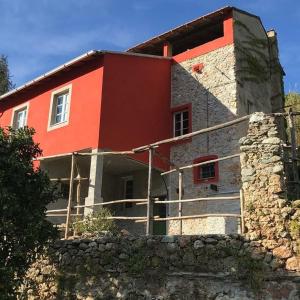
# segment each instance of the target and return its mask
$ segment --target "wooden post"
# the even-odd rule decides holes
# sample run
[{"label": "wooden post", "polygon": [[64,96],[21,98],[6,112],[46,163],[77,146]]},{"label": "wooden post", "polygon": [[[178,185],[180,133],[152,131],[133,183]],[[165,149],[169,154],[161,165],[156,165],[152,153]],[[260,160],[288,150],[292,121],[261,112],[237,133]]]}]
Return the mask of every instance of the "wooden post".
[{"label": "wooden post", "polygon": [[[80,206],[81,202],[80,204],[81,200],[80,202],[81,198],[81,180],[78,180],[77,187],[76,196],[77,194],[77,200],[76,198],[77,202],[76,200],[77,206],[78,206]],[[77,208],[76,213],[79,214],[80,212],[80,208],[78,207]]]},{"label": "wooden post", "polygon": [[150,235],[153,234],[153,221],[152,217],[153,213],[153,205],[151,197],[152,178],[152,173],[153,155],[153,149],[151,148],[149,148],[149,157],[148,176],[148,181],[147,200],[147,218],[146,231],[146,235]]},{"label": "wooden post", "polygon": [[75,162],[76,158],[74,153],[72,153],[71,162],[71,170],[70,179],[69,194],[67,210],[66,224],[65,233],[65,239],[69,238],[68,237],[68,233],[70,224],[71,211],[71,207],[73,195],[74,174],[74,172]]},{"label": "wooden post", "polygon": [[[178,186],[178,199],[181,200],[182,200],[183,181],[183,171],[179,171],[178,174],[179,177],[177,178],[179,179]],[[179,202],[178,205],[178,216],[181,217],[182,215],[182,202]],[[182,235],[182,221],[180,218],[179,229],[179,235]]]},{"label": "wooden post", "polygon": [[243,235],[245,231],[244,224],[244,197],[243,190],[241,187],[240,192],[240,207],[241,217],[240,219],[241,235]]},{"label": "wooden post", "polygon": [[298,200],[299,196],[299,179],[297,159],[297,148],[296,133],[294,121],[293,116],[293,112],[291,107],[289,110],[288,119],[288,123],[290,131],[291,139],[291,156],[292,154],[291,160],[292,158],[293,175],[295,184],[294,183],[295,189],[295,193]]}]

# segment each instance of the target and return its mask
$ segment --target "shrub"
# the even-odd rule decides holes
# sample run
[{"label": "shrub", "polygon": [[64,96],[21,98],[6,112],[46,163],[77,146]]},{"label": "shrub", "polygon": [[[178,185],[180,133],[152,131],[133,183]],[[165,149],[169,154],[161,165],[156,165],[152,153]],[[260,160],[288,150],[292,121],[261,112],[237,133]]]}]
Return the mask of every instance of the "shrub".
[{"label": "shrub", "polygon": [[111,219],[108,218],[113,216],[112,215],[109,209],[105,208],[101,208],[101,209],[88,215],[81,221],[77,221],[73,223],[73,228],[76,232],[76,233],[80,235],[89,234],[98,234],[102,232],[110,232],[115,233],[117,229],[115,222]]}]

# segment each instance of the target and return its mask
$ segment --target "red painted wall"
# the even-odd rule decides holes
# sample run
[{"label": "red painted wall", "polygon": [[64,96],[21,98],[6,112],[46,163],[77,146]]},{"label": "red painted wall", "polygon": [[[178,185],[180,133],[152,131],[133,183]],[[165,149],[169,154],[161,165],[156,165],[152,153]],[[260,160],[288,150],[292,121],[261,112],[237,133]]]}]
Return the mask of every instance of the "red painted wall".
[{"label": "red painted wall", "polygon": [[[28,126],[35,128],[36,132],[35,139],[40,145],[43,150],[43,155],[46,156],[75,151],[87,148],[97,148],[100,122],[100,113],[102,86],[103,68],[103,59],[100,57],[72,70],[62,72],[54,78],[50,79],[31,89],[17,94],[0,101],[0,126],[8,126],[11,122],[13,107],[29,101],[28,120]],[[52,92],[71,83],[72,85],[72,92],[69,122],[67,126],[47,131],[51,97]]]},{"label": "red painted wall", "polygon": [[[126,150],[147,144],[170,137],[171,127],[170,92],[171,94],[171,73],[170,75],[171,64],[170,60],[164,59],[147,58],[139,56],[112,54],[105,54],[104,61],[105,68],[104,73],[103,94],[101,112],[101,118],[99,148],[118,150]],[[169,146],[157,148],[157,150],[169,159]],[[156,166],[165,169],[169,166],[156,159]],[[147,155],[135,155],[135,157],[147,162]]]}]

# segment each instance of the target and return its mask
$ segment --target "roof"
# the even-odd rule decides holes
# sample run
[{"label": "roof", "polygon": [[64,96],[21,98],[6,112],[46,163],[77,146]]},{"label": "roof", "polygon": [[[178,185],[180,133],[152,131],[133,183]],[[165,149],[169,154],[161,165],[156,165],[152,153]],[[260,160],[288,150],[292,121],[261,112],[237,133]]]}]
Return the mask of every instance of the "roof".
[{"label": "roof", "polygon": [[91,60],[98,56],[106,54],[114,54],[125,55],[138,56],[151,58],[162,59],[166,59],[168,60],[172,58],[164,57],[160,57],[151,55],[135,53],[121,52],[116,51],[98,50],[92,50],[85,53],[59,66],[24,84],[0,96],[0,101],[5,99],[10,96],[29,88],[40,83],[45,80],[58,74],[64,71],[67,71],[77,66],[82,64],[87,61]]},{"label": "roof", "polygon": [[234,7],[230,6],[226,6],[215,11],[200,17],[177,27],[164,33],[154,37],[127,50],[129,52],[142,53],[147,53],[147,50],[153,49],[156,47],[161,47],[166,42],[171,42],[178,39],[182,38],[189,33],[206,27],[213,24],[227,16],[234,10],[238,11],[256,18],[261,19],[257,16],[252,14]]},{"label": "roof", "polygon": [[219,18],[220,19],[232,11],[233,7],[227,6],[218,10],[200,17],[166,32],[150,39],[127,50],[129,52],[139,52],[149,47],[154,47],[157,45],[161,45],[165,42],[169,41],[184,35],[189,32],[200,27],[205,26]]}]

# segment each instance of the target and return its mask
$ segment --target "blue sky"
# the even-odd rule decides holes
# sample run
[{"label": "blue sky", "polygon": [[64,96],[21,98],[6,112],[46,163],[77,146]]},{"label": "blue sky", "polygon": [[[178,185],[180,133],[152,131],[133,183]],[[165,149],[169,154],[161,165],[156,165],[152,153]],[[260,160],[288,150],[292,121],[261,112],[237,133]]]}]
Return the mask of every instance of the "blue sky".
[{"label": "blue sky", "polygon": [[194,0],[0,0],[0,53],[8,56],[13,81],[18,86],[79,55],[92,49],[123,50],[188,21],[227,5],[235,6],[260,16],[267,30],[273,28],[278,32],[281,61],[286,73],[285,84],[285,92],[293,90],[300,91],[300,79],[299,75],[300,59],[300,0],[246,0],[232,1],[212,0],[208,1]]}]

